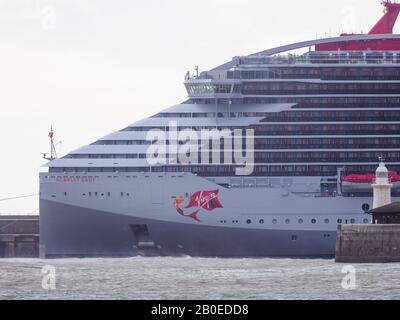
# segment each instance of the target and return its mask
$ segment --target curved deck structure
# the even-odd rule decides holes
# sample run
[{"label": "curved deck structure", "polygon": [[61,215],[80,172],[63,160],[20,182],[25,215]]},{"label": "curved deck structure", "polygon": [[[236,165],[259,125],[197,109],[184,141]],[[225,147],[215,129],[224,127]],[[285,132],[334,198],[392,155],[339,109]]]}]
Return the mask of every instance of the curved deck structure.
[{"label": "curved deck structure", "polygon": [[[278,54],[289,52],[294,50],[316,46],[326,44],[350,43],[354,42],[365,41],[388,40],[394,40],[399,41],[400,46],[400,34],[373,34],[371,35],[352,35],[337,37],[326,38],[311,40],[280,46],[273,48],[265,50],[249,55],[251,57],[268,56],[272,56]],[[211,70],[213,71],[220,70],[226,70],[236,66],[236,62],[234,58],[234,60],[223,64]]]}]

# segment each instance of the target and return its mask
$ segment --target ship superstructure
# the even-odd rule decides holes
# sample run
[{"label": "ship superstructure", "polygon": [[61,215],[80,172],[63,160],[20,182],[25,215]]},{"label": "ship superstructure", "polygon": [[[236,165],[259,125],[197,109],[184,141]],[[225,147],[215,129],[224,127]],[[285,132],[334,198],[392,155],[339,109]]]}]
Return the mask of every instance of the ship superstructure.
[{"label": "ship superstructure", "polygon": [[[160,254],[185,254],[205,256],[318,256],[334,254],[337,224],[370,223],[370,218],[364,213],[372,207],[372,189],[369,174],[374,173],[379,158],[384,158],[393,180],[393,197],[399,197],[400,147],[400,35],[391,33],[400,10],[400,4],[385,0],[385,15],[368,34],[344,34],[339,37],[313,40],[282,46],[247,56],[240,56],[210,71],[186,75],[184,84],[188,93],[188,100],[100,139],[48,164],[49,172],[40,174],[41,196],[41,243],[48,255],[128,255],[151,251]],[[211,150],[206,156],[188,157],[186,163],[174,153],[184,145],[186,136],[201,131],[240,132],[250,140],[232,140],[228,146],[222,140],[217,162]],[[227,161],[229,147],[234,151],[239,147],[254,156],[250,161]],[[149,159],[149,148],[155,145],[148,132],[161,133],[173,138],[158,144],[153,159]],[[198,137],[199,150],[207,151],[212,145],[206,144]],[[300,56],[289,53],[302,48],[309,50]],[[246,165],[250,170],[242,170]]]}]

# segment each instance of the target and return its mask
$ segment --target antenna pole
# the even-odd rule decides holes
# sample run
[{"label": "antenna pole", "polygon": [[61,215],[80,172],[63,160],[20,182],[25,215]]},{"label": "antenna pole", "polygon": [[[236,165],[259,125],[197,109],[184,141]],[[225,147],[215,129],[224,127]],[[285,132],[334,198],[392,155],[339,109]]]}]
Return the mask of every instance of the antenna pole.
[{"label": "antenna pole", "polygon": [[57,154],[54,141],[54,131],[52,125],[49,133],[48,136],[50,139],[50,157],[47,157],[47,153],[43,153],[44,159],[51,161],[57,159]]}]

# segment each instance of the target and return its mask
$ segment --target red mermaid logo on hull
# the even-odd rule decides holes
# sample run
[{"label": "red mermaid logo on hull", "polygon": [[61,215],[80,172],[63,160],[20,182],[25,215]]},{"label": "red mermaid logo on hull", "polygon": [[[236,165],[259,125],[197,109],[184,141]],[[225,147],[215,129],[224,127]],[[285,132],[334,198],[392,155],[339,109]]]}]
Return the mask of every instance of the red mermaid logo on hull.
[{"label": "red mermaid logo on hull", "polygon": [[[193,219],[198,222],[202,222],[198,217],[198,215],[202,209],[209,211],[212,211],[218,208],[223,208],[223,207],[218,198],[219,189],[212,191],[198,191],[193,194],[190,198],[189,204],[183,208],[182,208],[185,201],[185,196],[177,196],[174,201],[174,207],[180,215]],[[194,212],[188,214],[183,210],[191,208],[196,208]]]}]

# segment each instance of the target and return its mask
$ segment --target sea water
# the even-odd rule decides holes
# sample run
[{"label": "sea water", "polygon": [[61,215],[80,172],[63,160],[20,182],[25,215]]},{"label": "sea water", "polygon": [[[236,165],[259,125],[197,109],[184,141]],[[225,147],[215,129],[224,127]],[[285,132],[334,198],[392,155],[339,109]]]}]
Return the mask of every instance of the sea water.
[{"label": "sea water", "polygon": [[336,264],[333,260],[311,259],[232,259],[183,257],[179,258],[153,257],[133,257],[135,258],[57,259],[42,260],[38,259],[0,259],[0,299],[157,299],[240,299],[396,299],[400,299],[400,264]]}]

